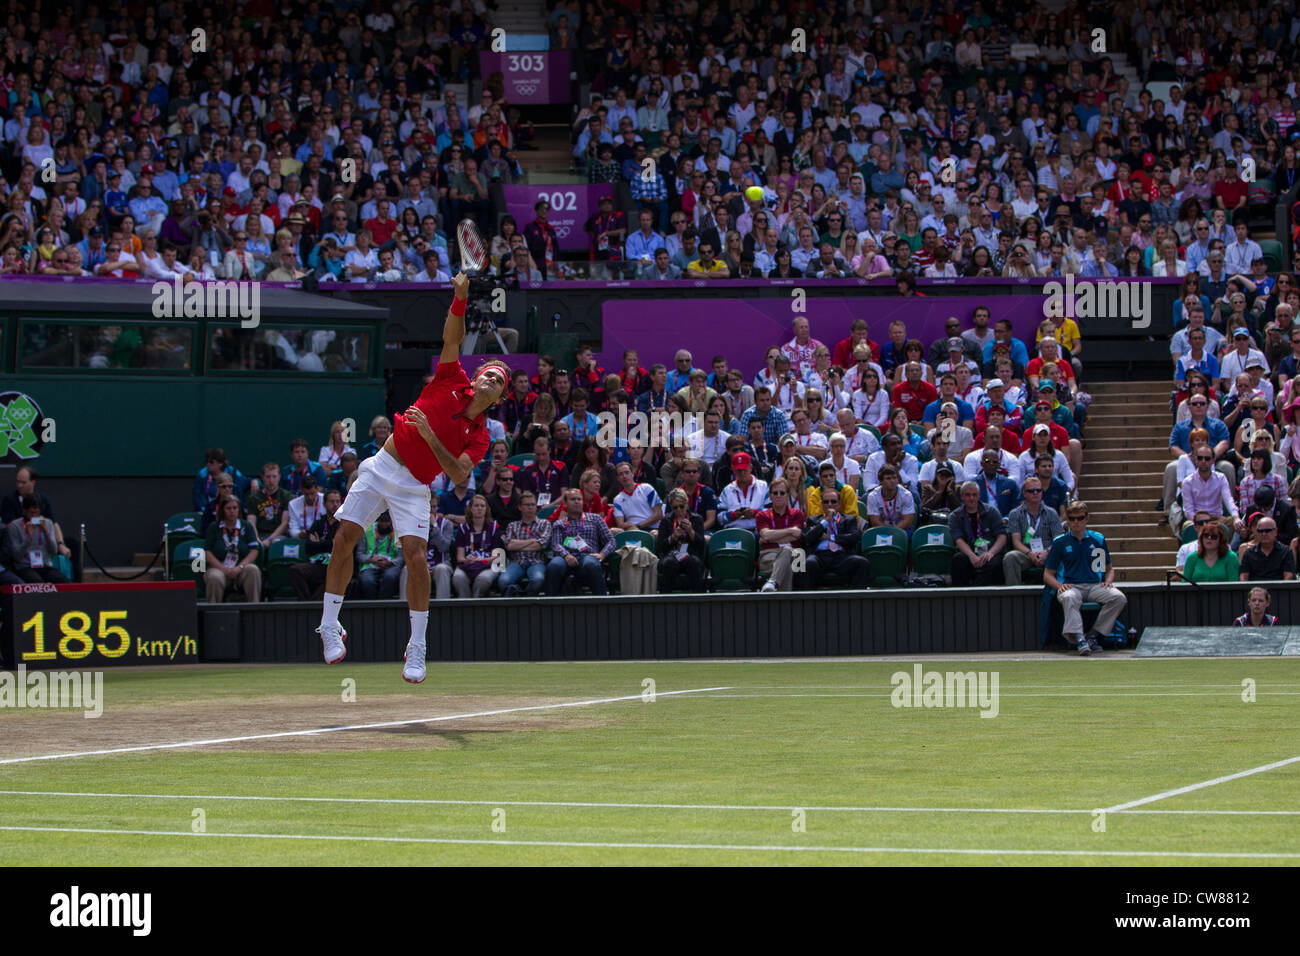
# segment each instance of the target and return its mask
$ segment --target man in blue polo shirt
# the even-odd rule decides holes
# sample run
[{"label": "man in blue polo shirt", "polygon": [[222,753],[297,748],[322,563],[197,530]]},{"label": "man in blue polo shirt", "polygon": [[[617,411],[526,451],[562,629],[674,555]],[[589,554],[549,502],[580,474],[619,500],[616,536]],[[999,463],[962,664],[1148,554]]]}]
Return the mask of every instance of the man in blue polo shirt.
[{"label": "man in blue polo shirt", "polygon": [[[1127,602],[1125,595],[1113,586],[1114,571],[1105,537],[1101,534],[1087,529],[1088,507],[1083,501],[1074,501],[1066,509],[1068,531],[1054,539],[1044,565],[1044,584],[1054,589],[1064,610],[1063,637],[1077,648],[1081,657],[1103,650],[1098,639],[1110,633]],[[1080,610],[1085,600],[1101,604],[1101,611],[1091,632],[1084,635]]]}]

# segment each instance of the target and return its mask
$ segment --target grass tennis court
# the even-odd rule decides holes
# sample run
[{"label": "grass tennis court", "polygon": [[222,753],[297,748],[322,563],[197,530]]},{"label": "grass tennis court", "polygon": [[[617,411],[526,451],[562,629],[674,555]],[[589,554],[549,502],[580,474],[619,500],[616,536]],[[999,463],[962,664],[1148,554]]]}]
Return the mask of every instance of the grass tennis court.
[{"label": "grass tennis court", "polygon": [[[890,675],[913,670],[913,660],[491,664],[431,664],[427,683],[413,688],[399,680],[400,664],[144,668],[105,673],[103,717],[85,720],[80,711],[0,709],[0,865],[758,864],[1234,864],[1285,865],[1300,862],[1300,660],[1021,659],[982,657],[919,659],[925,671],[997,671],[999,712],[989,720],[970,708],[895,708]],[[129,747],[155,749],[51,759],[33,758]],[[1244,776],[1173,794],[1177,790],[1253,769]],[[1243,702],[1243,680],[1254,681],[1255,700]],[[355,682],[355,702],[343,701],[348,680]]]}]

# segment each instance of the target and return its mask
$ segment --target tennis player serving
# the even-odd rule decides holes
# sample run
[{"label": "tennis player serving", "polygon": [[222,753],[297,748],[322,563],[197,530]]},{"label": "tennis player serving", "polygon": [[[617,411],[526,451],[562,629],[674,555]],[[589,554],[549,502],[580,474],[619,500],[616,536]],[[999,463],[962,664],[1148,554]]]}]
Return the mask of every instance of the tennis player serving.
[{"label": "tennis player serving", "polygon": [[411,629],[402,675],[407,682],[422,683],[426,674],[426,634],[431,582],[426,559],[430,512],[430,483],[442,473],[454,484],[466,479],[490,447],[484,412],[501,398],[511,377],[510,368],[500,360],[490,359],[469,380],[459,361],[459,347],[465,335],[464,319],[470,279],[463,271],[453,279],[455,297],[444,324],[442,350],[435,375],[406,413],[394,415],[394,430],[379,453],[362,463],[337,517],[340,521],[327,571],[322,621],[318,629],[326,663],[336,664],[346,656],[346,633],[338,618],[347,585],[352,578],[354,547],[377,517],[387,509],[402,547],[408,576],[407,591]]}]

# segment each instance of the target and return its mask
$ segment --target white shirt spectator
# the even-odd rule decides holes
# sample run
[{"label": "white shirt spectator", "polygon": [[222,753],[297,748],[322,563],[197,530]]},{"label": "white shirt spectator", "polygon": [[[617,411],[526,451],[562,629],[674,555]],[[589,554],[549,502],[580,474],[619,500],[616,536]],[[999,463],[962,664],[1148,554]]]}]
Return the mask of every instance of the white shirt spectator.
[{"label": "white shirt spectator", "polygon": [[306,533],[314,522],[325,514],[324,499],[324,494],[318,491],[314,505],[308,505],[304,496],[301,495],[291,500],[288,505],[289,517],[288,533],[290,537],[298,537]]},{"label": "white shirt spectator", "polygon": [[880,445],[874,434],[864,428],[857,427],[852,436],[846,435],[847,444],[846,455],[852,458],[865,458],[880,450]]},{"label": "white shirt spectator", "polygon": [[[856,491],[860,486],[861,466],[852,458],[846,456],[842,466],[836,467],[835,474],[837,482],[848,485]],[[827,461],[834,465],[834,461],[828,457]]]},{"label": "white shirt spectator", "polygon": [[[820,432],[812,431],[808,435],[792,434],[800,450],[800,454],[815,458],[820,458],[815,455],[810,455],[808,448],[820,448],[829,453],[829,438]],[[827,456],[822,454],[821,459]]]},{"label": "white shirt spectator", "polygon": [[806,386],[796,379],[792,384],[783,384],[773,389],[773,404],[788,414],[795,410],[796,398],[802,398],[806,392]]},{"label": "white shirt spectator", "polygon": [[1220,361],[1220,378],[1225,379],[1230,382],[1235,381],[1236,376],[1245,371],[1248,362],[1252,359],[1259,359],[1262,363],[1266,375],[1270,370],[1266,357],[1258,349],[1250,348],[1244,358],[1233,348],[1224,354]]},{"label": "white shirt spectator", "polygon": [[358,250],[350,251],[345,257],[345,268],[355,266],[363,266],[367,268],[367,273],[350,277],[352,282],[365,282],[369,280],[369,275],[379,264],[378,254],[372,246],[364,255]]},{"label": "white shirt spectator", "polygon": [[[1075,491],[1076,479],[1069,465],[1065,455],[1059,450],[1055,450],[1053,454],[1054,460],[1054,476],[1064,481],[1071,492]],[[1019,456],[1019,473],[1012,477],[1020,484],[1035,474],[1035,466],[1036,452],[1026,451]]]},{"label": "white shirt spectator", "polygon": [[701,430],[695,433],[692,439],[690,449],[690,456],[701,459],[711,466],[715,463],[725,450],[727,440],[731,435],[720,428],[714,436],[708,436]]},{"label": "white shirt spectator", "polygon": [[887,422],[890,408],[890,393],[884,388],[880,388],[872,398],[860,390],[855,390],[852,394],[852,405],[856,419],[879,428],[884,426]]},{"label": "white shirt spectator", "polygon": [[[740,508],[751,508],[757,511],[770,506],[768,483],[752,477],[749,486],[743,491],[734,480],[724,488],[719,499],[719,511],[729,514]],[[754,532],[757,524],[753,518],[737,518],[726,521],[726,528],[744,528]]]},{"label": "white shirt spectator", "polygon": [[915,501],[910,491],[901,484],[897,488],[897,494],[892,501],[886,502],[880,487],[875,488],[868,494],[866,503],[868,515],[882,518],[885,525],[896,526],[903,517],[916,514]]},{"label": "white shirt spectator", "polygon": [[[1016,457],[1004,448],[1000,453],[1000,461],[999,472],[1005,472],[1005,476],[1018,482],[1020,474],[1020,464]],[[982,473],[981,461],[985,448],[970,451],[964,458],[962,463],[963,469],[972,479]]]},{"label": "white shirt spectator", "polygon": [[[912,491],[914,497],[919,497],[919,466],[917,458],[909,453],[904,452],[902,464],[899,468],[901,479],[900,488],[905,487]],[[881,450],[868,457],[866,466],[862,474],[862,488],[869,496],[871,491],[879,487],[878,470],[885,462],[885,452]]]},{"label": "white shirt spectator", "polygon": [[636,486],[631,494],[620,491],[613,499],[612,506],[617,517],[622,520],[637,524],[651,517],[656,507],[662,507],[662,503],[653,486],[642,483]]},{"label": "white shirt spectator", "polygon": [[336,452],[332,445],[327,445],[322,447],[318,456],[318,462],[324,466],[338,467],[341,462],[341,456],[349,452],[356,453],[355,449],[345,443],[345,446],[342,452]]},{"label": "white shirt spectator", "polygon": [[939,465],[945,463],[952,469],[955,482],[959,483],[965,481],[965,471],[961,463],[949,458],[941,462],[936,459],[931,459],[920,466],[920,481],[933,483],[935,474]]}]

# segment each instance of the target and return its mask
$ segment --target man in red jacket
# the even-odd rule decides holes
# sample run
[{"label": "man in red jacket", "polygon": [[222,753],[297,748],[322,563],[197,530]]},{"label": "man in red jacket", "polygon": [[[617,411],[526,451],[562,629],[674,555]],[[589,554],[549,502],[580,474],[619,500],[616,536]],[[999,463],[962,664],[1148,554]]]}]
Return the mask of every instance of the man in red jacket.
[{"label": "man in red jacket", "polygon": [[365,531],[383,511],[389,512],[408,567],[407,599],[410,610],[411,636],[406,651],[403,679],[416,684],[425,680],[426,631],[431,583],[425,558],[429,529],[430,483],[444,472],[453,484],[465,481],[490,447],[484,413],[503,396],[511,370],[499,360],[488,360],[470,381],[459,362],[459,347],[465,335],[464,318],[470,279],[462,272],[453,279],[455,298],[444,323],[442,351],[436,373],[404,415],[394,415],[394,429],[379,453],[360,464],[355,481],[336,517],[340,522],[327,571],[326,589],[320,633],[326,663],[334,664],[344,659],[346,633],[337,620],[345,589],[352,576],[353,550]]},{"label": "man in red jacket", "polygon": [[925,407],[938,398],[938,390],[931,384],[923,380],[921,364],[909,361],[904,368],[905,379],[893,388],[891,394],[892,406],[905,408],[910,422],[919,422],[923,420]]}]

